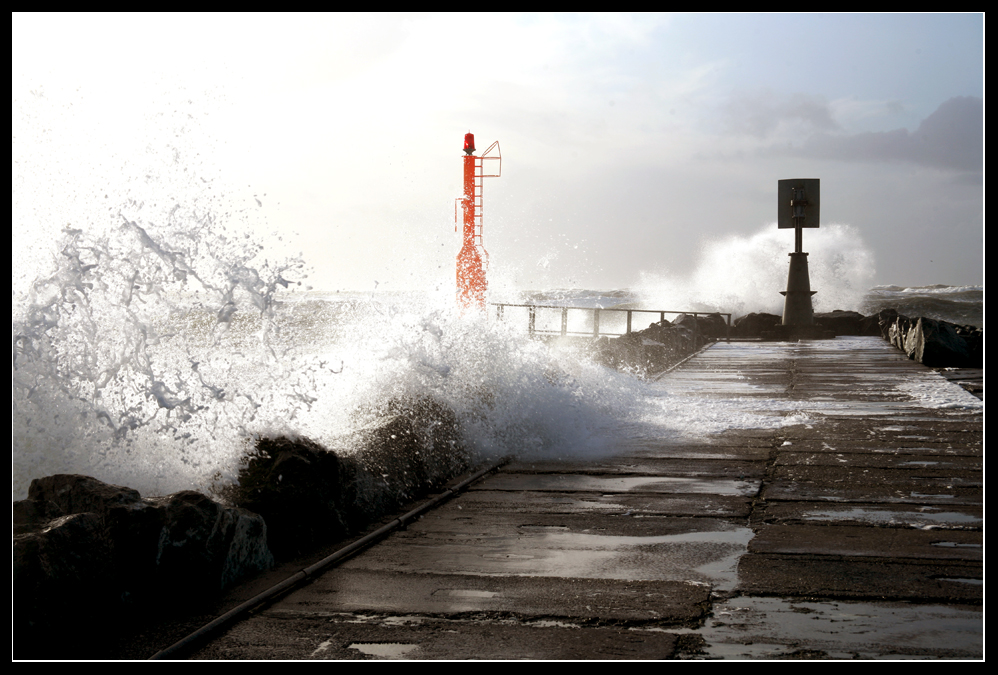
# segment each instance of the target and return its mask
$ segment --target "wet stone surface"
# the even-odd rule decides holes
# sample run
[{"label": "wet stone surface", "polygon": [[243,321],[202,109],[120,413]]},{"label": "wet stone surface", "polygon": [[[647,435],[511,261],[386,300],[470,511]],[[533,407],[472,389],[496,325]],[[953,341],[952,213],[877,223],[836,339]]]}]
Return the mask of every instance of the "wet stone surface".
[{"label": "wet stone surface", "polygon": [[660,440],[644,426],[622,440],[616,454],[589,462],[519,462],[482,481],[416,523],[267,606],[193,654],[198,659],[983,659],[983,422],[981,402],[877,338],[839,338],[820,342],[716,344],[655,384],[672,395],[739,403],[781,423],[764,428]]}]

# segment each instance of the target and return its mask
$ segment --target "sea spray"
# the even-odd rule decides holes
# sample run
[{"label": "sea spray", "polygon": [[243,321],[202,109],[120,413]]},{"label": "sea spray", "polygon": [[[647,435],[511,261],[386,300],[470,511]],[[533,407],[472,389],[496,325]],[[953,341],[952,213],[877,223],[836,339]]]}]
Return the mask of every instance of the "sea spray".
[{"label": "sea spray", "polygon": [[[793,247],[792,232],[777,229],[774,224],[748,237],[736,235],[712,240],[704,244],[694,271],[682,278],[663,272],[643,272],[635,291],[642,306],[657,309],[731,312],[734,318],[752,312],[765,312],[782,315],[784,298],[779,293],[786,288],[788,269],[788,253]],[[812,302],[817,313],[836,309],[855,310],[859,308],[875,273],[873,256],[854,227],[842,224],[830,224],[805,232],[805,248],[809,253],[808,263],[811,288],[817,290]]]},{"label": "sea spray", "polygon": [[[376,416],[388,400],[427,395],[455,410],[470,448],[480,457],[510,454],[579,454],[591,451],[598,426],[634,407],[638,385],[623,375],[581,362],[565,364],[543,346],[506,327],[407,295],[328,301],[282,293],[301,268],[298,262],[253,269],[243,255],[202,258],[187,249],[169,247],[157,227],[126,220],[102,238],[67,229],[60,244],[60,267],[37,281],[13,325],[13,493],[22,497],[31,478],[53,473],[77,472],[137,488],[145,494],[159,494],[191,487],[204,490],[233,480],[245,456],[248,439],[261,434],[305,435],[341,452],[352,451],[343,439]],[[208,232],[171,239],[197,243],[198,251],[221,251]]]},{"label": "sea spray", "polygon": [[[84,144],[67,154],[66,145],[84,137],[73,125],[49,143],[47,128],[62,129],[64,109],[49,117],[36,115],[45,97],[41,96],[15,118],[14,219],[17,236],[32,240],[14,260],[12,324],[12,494],[22,499],[32,478],[58,473],[82,473],[154,496],[189,488],[209,491],[234,481],[256,437],[268,435],[304,436],[347,454],[352,431],[372,421],[394,397],[428,396],[455,411],[468,450],[480,459],[511,454],[526,457],[590,457],[615,451],[635,423],[648,438],[739,423],[775,423],[733,415],[737,404],[685,401],[649,384],[529,339],[520,326],[458,312],[444,281],[431,293],[304,294],[307,270],[299,259],[272,255],[277,237],[261,237],[265,219],[256,201],[237,197],[200,158],[210,154],[210,140],[197,135],[196,104],[179,105],[174,117],[156,115],[136,138],[148,143],[148,154]],[[41,193],[38,185],[67,185],[63,194]],[[561,299],[574,304],[606,304],[569,294]]]},{"label": "sea spray", "polygon": [[301,261],[250,266],[257,247],[234,243],[193,214],[176,207],[163,225],[125,217],[94,233],[67,227],[57,243],[54,269],[34,281],[22,305],[15,304],[12,326],[13,495],[23,494],[31,477],[78,471],[155,494],[187,488],[205,488],[210,476],[233,476],[234,439],[217,436],[221,428],[240,428],[261,415],[274,414],[272,396],[252,384],[266,370],[266,380],[281,379],[291,389],[302,376],[281,365],[287,361],[275,351],[274,295],[301,272]]},{"label": "sea spray", "polygon": [[12,322],[12,491],[15,499],[23,497],[32,478],[57,473],[82,473],[155,495],[191,488],[207,491],[234,481],[255,436],[279,434],[308,436],[343,453],[352,450],[341,440],[366,423],[393,397],[428,395],[456,410],[470,448],[481,457],[520,453],[548,456],[605,451],[596,429],[637,407],[638,385],[626,376],[573,359],[564,360],[511,328],[455,311],[452,299],[435,294],[372,293],[341,298],[295,293],[306,273],[300,260],[269,262],[266,249],[231,212],[215,210],[219,200],[199,189],[181,181],[178,201],[163,198],[150,183],[155,200],[125,199],[117,211],[65,230],[50,244],[51,264],[15,295]]}]

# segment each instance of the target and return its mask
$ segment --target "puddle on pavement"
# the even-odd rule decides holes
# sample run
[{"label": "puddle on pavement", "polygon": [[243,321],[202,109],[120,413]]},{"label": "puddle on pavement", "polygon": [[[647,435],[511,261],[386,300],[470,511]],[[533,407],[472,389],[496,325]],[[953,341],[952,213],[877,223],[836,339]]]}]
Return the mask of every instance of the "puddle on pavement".
[{"label": "puddle on pavement", "polygon": [[490,480],[488,487],[493,490],[526,490],[583,492],[590,491],[603,493],[626,492],[647,492],[685,494],[707,494],[727,496],[754,496],[758,491],[760,482],[755,480],[711,479],[680,477],[642,476],[637,477],[623,476],[593,476],[570,474],[499,474]]},{"label": "puddle on pavement", "polygon": [[957,656],[980,659],[983,655],[983,612],[936,605],[919,605],[899,603],[809,602],[770,598],[740,596],[714,605],[712,615],[701,629],[682,631],[701,635],[707,643],[704,650],[709,657],[724,659],[744,659],[775,658],[805,649],[825,652],[829,658],[850,659],[892,658],[922,655],[928,657]]},{"label": "puddle on pavement", "polygon": [[430,594],[433,596],[438,596],[451,597],[465,599],[471,598],[482,599],[486,599],[496,597],[500,593],[486,591],[463,589],[439,589]]},{"label": "puddle on pavement", "polygon": [[922,528],[946,526],[963,527],[982,523],[984,519],[973,515],[955,512],[907,511],[899,511],[878,509],[854,508],[849,509],[810,511],[802,514],[803,519],[817,521],[841,521],[854,520],[879,525],[891,524]]},{"label": "puddle on pavement", "polygon": [[348,646],[351,649],[355,649],[366,655],[384,659],[401,658],[420,647],[416,644],[390,643],[355,643]]},{"label": "puddle on pavement", "polygon": [[496,573],[562,577],[692,581],[709,584],[719,591],[732,591],[737,584],[737,565],[753,536],[752,530],[746,527],[655,536],[616,536],[571,532],[559,527],[549,528],[536,526],[526,529],[510,549],[481,554],[482,559],[499,562]]},{"label": "puddle on pavement", "polygon": [[964,583],[974,585],[983,585],[983,579],[963,578],[941,578],[938,580],[943,581],[959,583]]}]

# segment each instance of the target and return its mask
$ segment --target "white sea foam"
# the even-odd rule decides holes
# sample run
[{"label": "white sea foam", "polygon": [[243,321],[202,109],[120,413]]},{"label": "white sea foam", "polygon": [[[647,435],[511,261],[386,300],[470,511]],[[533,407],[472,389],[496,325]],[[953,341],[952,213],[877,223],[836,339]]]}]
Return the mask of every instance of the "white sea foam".
[{"label": "white sea foam", "polygon": [[[733,235],[707,242],[702,248],[694,271],[687,275],[675,275],[666,271],[644,272],[635,290],[642,306],[657,309],[731,312],[736,317],[752,312],[765,312],[782,315],[784,298],[778,292],[786,287],[789,264],[788,252],[793,248],[792,231],[780,230],[773,224],[749,236]],[[805,232],[805,249],[809,252],[808,263],[811,289],[818,292],[813,297],[814,311],[851,310],[859,307],[875,273],[873,254],[865,245],[855,227],[843,224],[830,224]]]},{"label": "white sea foam", "polygon": [[[290,294],[305,273],[299,261],[264,263],[260,246],[211,222],[211,214],[177,207],[161,223],[121,217],[92,232],[68,228],[56,245],[55,264],[15,304],[13,316],[12,489],[14,498],[22,498],[32,477],[75,471],[158,495],[186,488],[205,489],[234,480],[250,439],[259,434],[278,433],[305,436],[347,453],[343,439],[395,396],[429,396],[455,410],[470,449],[483,458],[512,454],[535,457],[593,457],[615,452],[627,437],[663,438],[711,434],[734,428],[771,428],[811,422],[809,414],[835,407],[830,403],[797,403],[757,397],[705,396],[673,384],[645,382],[525,337],[522,326],[457,311],[450,295],[410,293]],[[973,404],[964,399],[939,402],[942,406]],[[915,389],[914,397],[938,388]]]},{"label": "white sea foam", "polygon": [[56,245],[55,266],[36,279],[15,305],[12,326],[12,490],[15,498],[23,497],[32,478],[55,473],[83,473],[155,495],[188,488],[202,489],[234,480],[249,440],[256,434],[279,433],[307,436],[345,452],[341,439],[396,396],[430,396],[454,409],[472,450],[482,455],[594,453],[606,451],[599,430],[640,407],[640,383],[629,376],[573,359],[565,359],[508,327],[456,311],[451,300],[408,294],[378,294],[335,301],[288,297],[285,290],[303,276],[300,262],[265,263],[258,245],[205,224],[210,216],[176,206],[162,223],[123,216],[90,231],[68,228]]},{"label": "white sea foam", "polygon": [[[636,427],[651,437],[711,433],[737,427],[771,427],[804,421],[806,413],[772,405],[772,410],[753,410],[743,401],[681,395],[528,339],[513,323],[499,324],[455,311],[452,293],[290,294],[308,274],[299,259],[275,260],[256,233],[261,228],[213,182],[204,180],[182,148],[168,147],[147,166],[129,157],[135,176],[121,185],[86,186],[89,197],[50,207],[32,195],[30,171],[15,176],[15,219],[22,234],[46,230],[51,221],[69,224],[56,240],[35,240],[31,259],[14,261],[12,322],[12,495],[22,499],[31,479],[55,473],[83,473],[155,496],[186,488],[205,489],[234,480],[249,442],[255,435],[277,433],[306,436],[344,452],[343,438],[394,396],[431,396],[455,410],[470,448],[483,457],[516,454],[538,457],[593,456],[613,452]],[[654,309],[754,310],[780,303],[786,268],[769,259],[786,262],[786,237],[772,233],[711,243],[695,276],[679,282],[649,275],[641,290]],[[821,238],[813,238],[812,286],[817,289],[816,306],[852,308],[848,295],[864,287],[869,265],[849,228],[823,227],[830,254],[819,255]],[[543,293],[544,304],[607,306],[634,299],[627,291]],[[53,149],[38,166],[45,172],[60,155]],[[770,281],[764,269],[778,269]]]},{"label": "white sea foam", "polygon": [[983,401],[961,387],[947,380],[936,372],[929,371],[918,375],[914,375],[909,379],[896,385],[897,390],[909,396],[923,407],[939,409],[960,409],[977,410],[983,408]]}]

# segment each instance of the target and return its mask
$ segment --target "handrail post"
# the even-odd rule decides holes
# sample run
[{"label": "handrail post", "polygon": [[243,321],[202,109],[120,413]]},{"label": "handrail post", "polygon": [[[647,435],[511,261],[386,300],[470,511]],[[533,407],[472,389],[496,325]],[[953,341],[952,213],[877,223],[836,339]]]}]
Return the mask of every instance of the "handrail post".
[{"label": "handrail post", "polygon": [[528,308],[529,314],[529,335],[533,336],[535,332],[536,307],[532,305]]},{"label": "handrail post", "polygon": [[626,314],[627,318],[626,323],[626,334],[630,334],[632,331],[632,310],[627,310]]},{"label": "handrail post", "polygon": [[561,336],[567,336],[567,330],[568,320],[567,316],[568,312],[568,307],[562,308],[561,327]]},{"label": "handrail post", "polygon": [[599,337],[599,324],[600,308],[594,308],[593,323],[593,336],[597,338]]}]

